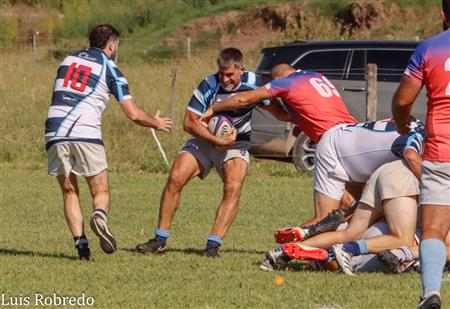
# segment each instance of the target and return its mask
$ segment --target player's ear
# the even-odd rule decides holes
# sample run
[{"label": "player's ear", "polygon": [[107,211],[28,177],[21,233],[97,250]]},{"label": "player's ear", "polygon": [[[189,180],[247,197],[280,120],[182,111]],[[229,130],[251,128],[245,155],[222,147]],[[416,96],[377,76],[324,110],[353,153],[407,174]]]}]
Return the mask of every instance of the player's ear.
[{"label": "player's ear", "polygon": [[240,69],[240,75],[243,75],[245,71],[245,67],[243,66],[241,66]]}]

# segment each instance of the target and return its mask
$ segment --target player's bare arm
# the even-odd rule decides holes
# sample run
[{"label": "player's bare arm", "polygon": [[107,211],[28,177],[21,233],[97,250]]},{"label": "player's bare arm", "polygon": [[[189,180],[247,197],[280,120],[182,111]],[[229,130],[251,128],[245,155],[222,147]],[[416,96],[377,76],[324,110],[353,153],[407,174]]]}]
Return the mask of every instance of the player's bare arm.
[{"label": "player's bare arm", "polygon": [[232,96],[223,101],[218,104],[215,104],[209,107],[207,111],[202,115],[201,120],[208,119],[218,112],[227,111],[244,108],[260,102],[266,99],[270,98],[268,91],[265,87],[261,87],[251,91],[246,91]]},{"label": "player's bare arm", "polygon": [[410,116],[413,103],[420,92],[422,85],[416,81],[407,76],[403,76],[401,80],[398,88],[394,95],[392,103],[392,113],[397,125],[397,130],[400,134],[405,135],[409,134],[410,129],[407,127],[411,120],[411,116]]},{"label": "player's bare arm", "polygon": [[290,113],[286,110],[278,100],[274,99],[272,99],[269,105],[259,104],[259,107],[270,112],[277,120],[288,122],[292,122],[292,117]]},{"label": "player's bare arm", "polygon": [[130,120],[142,126],[154,128],[154,129],[165,132],[170,132],[172,128],[173,124],[172,119],[167,117],[160,117],[158,110],[154,118],[137,106],[137,105],[133,99],[121,100],[120,105],[122,109]]},{"label": "player's bare arm", "polygon": [[419,154],[414,149],[410,148],[405,148],[403,152],[403,157],[406,161],[410,170],[411,170],[416,177],[416,178],[420,180],[421,172],[421,168],[422,160]]},{"label": "player's bare arm", "polygon": [[231,146],[234,142],[236,138],[237,133],[234,128],[227,134],[222,137],[218,137],[211,134],[207,128],[201,124],[200,120],[200,116],[190,111],[186,111],[184,119],[183,126],[184,130],[194,136],[218,147],[222,147]]}]

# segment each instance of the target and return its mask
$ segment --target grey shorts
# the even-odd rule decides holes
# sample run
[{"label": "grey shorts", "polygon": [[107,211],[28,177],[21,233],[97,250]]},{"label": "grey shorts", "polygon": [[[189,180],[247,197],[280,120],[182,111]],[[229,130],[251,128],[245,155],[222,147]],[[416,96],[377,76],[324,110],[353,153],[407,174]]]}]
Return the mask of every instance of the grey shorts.
[{"label": "grey shorts", "polygon": [[216,148],[208,143],[196,138],[192,138],[187,141],[181,152],[190,152],[200,163],[205,171],[198,176],[202,179],[205,178],[213,167],[215,168],[221,178],[223,178],[222,169],[222,165],[227,161],[234,158],[239,158],[245,161],[248,165],[250,161],[249,150],[250,146],[250,142],[246,141],[236,141],[233,146],[224,148]]},{"label": "grey shorts", "polygon": [[407,166],[402,160],[397,160],[385,164],[378,168],[371,176],[367,182],[361,197],[360,202],[375,208],[382,213],[384,213],[382,205],[382,201],[386,199],[390,199],[398,197],[414,196],[419,194],[419,182],[417,179]]},{"label": "grey shorts", "polygon": [[422,171],[420,187],[421,198],[420,203],[422,205],[433,205],[450,206],[450,162],[442,162],[428,161],[424,160],[422,163]]},{"label": "grey shorts", "polygon": [[70,173],[82,176],[93,176],[98,174],[108,168],[106,160],[106,156],[104,146],[92,143],[80,142],[63,142],[65,143],[54,144],[47,150],[48,160],[48,173],[54,176],[63,175],[68,177]]}]

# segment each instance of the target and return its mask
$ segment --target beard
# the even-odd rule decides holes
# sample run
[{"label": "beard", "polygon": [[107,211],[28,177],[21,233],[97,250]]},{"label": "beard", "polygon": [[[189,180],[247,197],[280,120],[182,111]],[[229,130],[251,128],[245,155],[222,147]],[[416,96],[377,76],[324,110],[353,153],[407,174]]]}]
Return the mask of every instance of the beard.
[{"label": "beard", "polygon": [[234,84],[230,84],[226,85],[222,83],[221,82],[221,86],[224,90],[230,92],[228,91],[232,91],[235,87]]}]

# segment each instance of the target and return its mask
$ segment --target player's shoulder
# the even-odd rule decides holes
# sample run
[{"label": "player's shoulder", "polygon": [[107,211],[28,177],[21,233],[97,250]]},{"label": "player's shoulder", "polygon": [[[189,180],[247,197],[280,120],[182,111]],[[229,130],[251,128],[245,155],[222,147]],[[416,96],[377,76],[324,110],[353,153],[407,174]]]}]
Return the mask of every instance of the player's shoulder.
[{"label": "player's shoulder", "polygon": [[443,48],[448,49],[448,47],[450,40],[450,29],[449,29],[426,39],[419,43],[415,51],[424,54],[426,54],[428,50],[433,49],[438,49]]},{"label": "player's shoulder", "polygon": [[75,51],[69,55],[66,59],[70,57],[74,57],[80,59],[80,61],[85,61],[92,62],[100,64],[104,63],[105,59],[104,55],[101,49],[95,48],[88,48],[86,49],[82,49]]},{"label": "player's shoulder", "polygon": [[219,76],[217,72],[216,73],[208,75],[201,81],[199,86],[198,88],[205,91],[205,90],[210,89],[214,89],[218,86],[219,82]]}]

